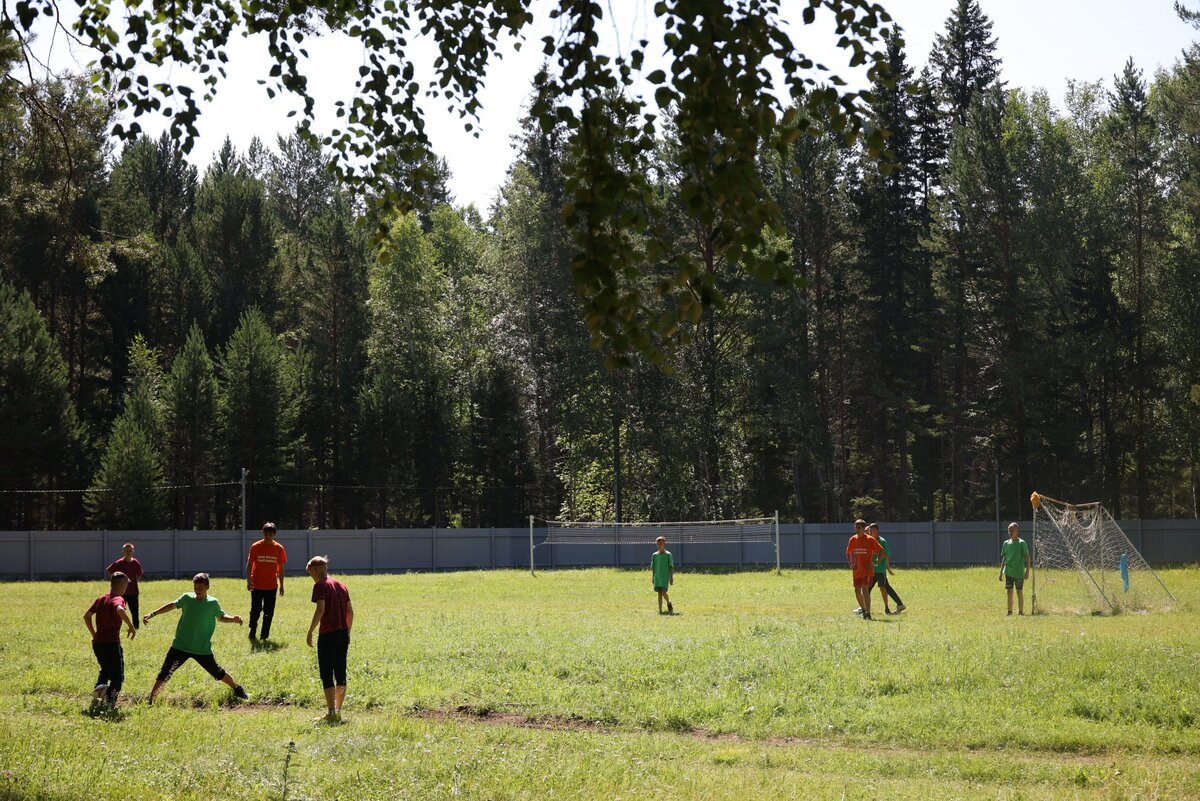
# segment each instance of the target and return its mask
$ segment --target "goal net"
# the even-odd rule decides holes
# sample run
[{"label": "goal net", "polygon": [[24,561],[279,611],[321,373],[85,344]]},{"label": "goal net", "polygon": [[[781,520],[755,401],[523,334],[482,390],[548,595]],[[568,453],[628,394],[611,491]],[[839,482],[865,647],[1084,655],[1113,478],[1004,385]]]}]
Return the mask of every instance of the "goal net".
[{"label": "goal net", "polygon": [[1034,507],[1033,558],[1033,611],[1090,611],[1110,612],[1164,608],[1174,603],[1175,599],[1114,519],[1100,503],[1071,504],[1034,493],[1031,499]]},{"label": "goal net", "polygon": [[[658,537],[665,537],[669,548],[681,545],[721,544],[732,545],[766,543],[772,545],[776,570],[779,571],[779,541],[777,517],[726,520],[620,523],[584,521],[546,521],[546,539],[537,546],[597,546],[654,545]],[[531,525],[531,570],[533,561],[533,538]]]}]

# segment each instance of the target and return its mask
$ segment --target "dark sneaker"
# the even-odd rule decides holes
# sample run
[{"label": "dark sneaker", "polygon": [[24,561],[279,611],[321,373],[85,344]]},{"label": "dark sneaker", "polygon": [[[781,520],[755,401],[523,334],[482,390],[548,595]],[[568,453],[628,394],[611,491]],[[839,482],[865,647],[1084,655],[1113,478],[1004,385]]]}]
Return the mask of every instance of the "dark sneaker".
[{"label": "dark sneaker", "polygon": [[233,696],[241,700],[248,700],[249,697],[243,686],[239,684],[233,688]]},{"label": "dark sneaker", "polygon": [[1013,614],[1011,610],[1008,610],[1007,615],[1008,616],[1012,616],[1012,614]]},{"label": "dark sneaker", "polygon": [[667,612],[669,614],[673,614],[673,605],[670,603],[668,603]]},{"label": "dark sneaker", "polygon": [[885,608],[885,615],[889,615],[898,614],[898,612],[894,613],[890,608]]},{"label": "dark sneaker", "polygon": [[895,611],[895,614],[899,614],[907,609],[906,605],[902,603],[899,603]]},{"label": "dark sneaker", "polygon": [[870,620],[872,619],[870,613],[868,613],[864,612],[862,616],[863,620]]}]

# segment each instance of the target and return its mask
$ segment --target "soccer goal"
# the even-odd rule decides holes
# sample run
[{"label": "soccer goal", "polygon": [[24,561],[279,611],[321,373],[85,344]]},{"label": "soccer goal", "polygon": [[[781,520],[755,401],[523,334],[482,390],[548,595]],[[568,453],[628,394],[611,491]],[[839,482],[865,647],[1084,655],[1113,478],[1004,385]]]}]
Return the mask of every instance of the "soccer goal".
[{"label": "soccer goal", "polygon": [[1030,497],[1033,508],[1033,566],[1032,611],[1077,611],[1108,612],[1165,608],[1176,600],[1101,503],[1072,504],[1035,493]]},{"label": "soccer goal", "polygon": [[624,523],[581,521],[545,521],[547,533],[545,540],[536,546],[534,540],[534,517],[529,518],[530,566],[531,574],[535,573],[535,547],[589,546],[606,545],[646,545],[653,546],[659,536],[665,536],[669,545],[770,543],[774,549],[776,574],[780,572],[779,525],[777,511],[773,517],[725,520]]}]

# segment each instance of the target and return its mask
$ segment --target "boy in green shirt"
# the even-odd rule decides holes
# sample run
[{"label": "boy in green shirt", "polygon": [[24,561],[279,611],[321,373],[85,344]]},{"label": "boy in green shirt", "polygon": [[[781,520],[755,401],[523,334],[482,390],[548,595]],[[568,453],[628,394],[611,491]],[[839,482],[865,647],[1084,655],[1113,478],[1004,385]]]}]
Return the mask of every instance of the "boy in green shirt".
[{"label": "boy in green shirt", "polygon": [[1010,538],[1003,543],[999,580],[1006,580],[1007,598],[1007,614],[1011,617],[1013,609],[1013,590],[1015,585],[1018,602],[1018,614],[1023,616],[1023,583],[1029,574],[1031,563],[1027,542],[1019,538],[1019,525],[1014,521],[1007,526]]},{"label": "boy in green shirt", "polygon": [[669,598],[668,587],[673,584],[674,571],[673,556],[666,548],[666,538],[660,535],[656,540],[657,551],[652,555],[652,577],[654,589],[658,594],[658,608],[659,614],[663,614],[663,602],[666,601],[667,609],[667,614],[673,614],[673,606]]},{"label": "boy in green shirt", "polygon": [[243,624],[241,616],[228,616],[216,598],[208,595],[210,580],[207,573],[198,573],[193,578],[194,592],[181,594],[174,602],[169,602],[144,616],[143,622],[148,624],[153,617],[176,608],[183,610],[177,627],[174,640],[165,658],[148,700],[151,704],[173,673],[189,659],[193,659],[213,677],[232,688],[234,696],[243,700],[249,699],[246,691],[216,661],[212,651],[211,640],[217,622]]}]

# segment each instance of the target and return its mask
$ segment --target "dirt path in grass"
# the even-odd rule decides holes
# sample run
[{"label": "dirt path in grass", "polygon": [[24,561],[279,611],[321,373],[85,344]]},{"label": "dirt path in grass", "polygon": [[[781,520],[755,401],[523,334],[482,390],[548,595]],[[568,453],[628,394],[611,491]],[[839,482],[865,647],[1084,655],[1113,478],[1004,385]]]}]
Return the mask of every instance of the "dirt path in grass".
[{"label": "dirt path in grass", "polygon": [[[636,734],[641,730],[625,730],[577,717],[545,715],[531,715],[461,705],[452,709],[421,709],[410,714],[422,720],[463,722],[486,725],[552,731],[572,731],[614,734]],[[764,737],[748,737],[735,733],[718,733],[702,729],[692,728],[665,732],[709,743],[728,743],[732,745],[762,745],[774,747],[804,747],[853,752],[880,749],[875,746],[860,746],[817,738],[780,736]],[[1126,752],[1114,753],[1085,754],[1073,752],[1022,750],[1018,757],[1030,761],[1044,761],[1049,760],[1082,764],[1106,764],[1131,755]],[[926,749],[888,745],[880,747],[890,754],[919,756],[934,753],[951,753],[956,751],[968,755],[986,755],[992,753],[1017,754],[1009,749],[952,748],[934,747]]]}]

